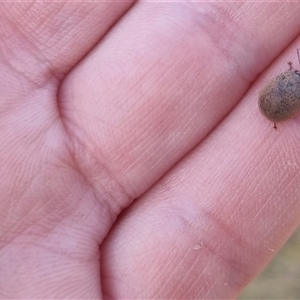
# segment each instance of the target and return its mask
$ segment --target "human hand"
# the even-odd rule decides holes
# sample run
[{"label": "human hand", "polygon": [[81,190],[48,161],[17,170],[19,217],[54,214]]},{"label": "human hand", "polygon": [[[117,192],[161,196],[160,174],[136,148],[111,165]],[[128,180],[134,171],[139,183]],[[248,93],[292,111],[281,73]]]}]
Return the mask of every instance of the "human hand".
[{"label": "human hand", "polygon": [[[247,283],[253,279],[275,254],[299,223],[300,209],[299,193],[300,139],[298,118],[279,124],[277,130],[258,112],[257,99],[259,90],[270,78],[284,70],[289,60],[296,62],[297,43],[291,44],[299,34],[299,5],[295,3],[129,3],[1,3],[1,98],[0,107],[1,213],[0,298],[153,299],[217,299],[234,298]],[[263,76],[257,77],[278,56],[273,66]]]}]

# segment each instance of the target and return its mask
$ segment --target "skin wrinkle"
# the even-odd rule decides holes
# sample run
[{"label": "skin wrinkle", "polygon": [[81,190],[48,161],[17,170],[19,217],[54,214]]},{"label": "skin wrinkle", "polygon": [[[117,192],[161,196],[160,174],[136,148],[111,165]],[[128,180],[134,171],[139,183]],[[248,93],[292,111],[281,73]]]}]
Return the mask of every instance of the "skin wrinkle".
[{"label": "skin wrinkle", "polygon": [[[231,228],[231,226],[227,226],[227,221],[222,221],[215,218],[213,213],[201,207],[196,210],[201,212],[201,219],[203,219],[203,216],[207,216],[204,219],[210,220],[211,225],[209,231],[212,230],[215,232],[220,231],[227,234],[222,234],[222,236],[230,236],[233,238],[224,238],[224,240],[230,240],[234,241],[234,243],[239,245],[238,249],[239,248],[247,249],[251,249],[242,237],[237,238],[236,231]],[[224,252],[219,252],[225,250],[223,246],[221,249],[218,245],[210,245],[205,242],[203,242],[205,250],[209,252],[213,257],[217,258],[218,261],[222,262],[222,264],[227,266],[228,273],[240,274],[244,274],[244,276],[248,276],[246,270],[240,271],[241,265],[233,262],[232,258],[235,258],[236,254],[231,254],[228,249],[226,254],[230,254],[231,258],[224,256]],[[190,232],[194,232],[190,228],[183,231]],[[219,230],[214,229],[216,224]],[[212,235],[207,233],[206,234],[202,234],[206,236]],[[193,225],[198,223],[195,221],[193,221]],[[248,253],[247,255],[252,256],[254,255]],[[247,270],[248,266],[244,266]],[[232,249],[237,248],[235,247],[231,247]],[[205,228],[208,228],[207,224]],[[244,254],[246,256],[245,251]],[[184,261],[184,257],[182,260]],[[251,272],[251,270],[248,271]]]},{"label": "skin wrinkle", "polygon": [[[239,52],[244,54],[246,47],[249,54],[253,52],[248,50],[251,45],[243,46],[240,39],[237,38],[236,32],[247,29],[244,25],[242,29],[237,19],[231,15],[221,6],[214,6],[213,9],[214,13],[210,14],[209,15],[205,7],[204,11],[200,12],[197,5],[194,8],[193,12],[200,15],[195,18],[198,23],[197,29],[202,33],[200,34],[206,33],[205,37],[213,45],[212,49],[217,49],[218,51],[215,57],[222,57],[222,61],[228,61],[228,67],[232,68],[234,65],[234,73],[238,73],[239,77],[245,82],[252,82],[252,77],[249,77],[248,72],[244,72],[245,68],[241,68],[241,62],[231,53],[231,49],[240,48]],[[245,64],[249,59],[249,55],[246,59],[242,57],[239,59]],[[208,4],[208,10],[213,8]],[[251,36],[251,31],[247,33]],[[235,12],[239,11],[237,8]]]},{"label": "skin wrinkle", "polygon": [[[81,149],[79,152],[77,147],[81,148],[81,144],[80,140],[81,140],[78,136],[78,134],[74,135],[74,129],[73,131],[69,129],[70,127],[65,125],[65,122],[63,122],[65,127],[65,131],[69,132],[69,136],[73,136],[73,144],[77,144],[77,146],[71,145],[70,144],[73,153],[77,153],[75,152],[81,153]],[[94,191],[98,191],[95,193],[98,194],[97,198],[100,199],[100,192],[95,187],[90,178],[86,178],[87,180],[93,188]],[[77,157],[80,157],[80,154],[74,154],[73,157],[75,160],[78,168],[80,169],[81,169],[81,173],[85,176],[86,173],[80,168],[80,164],[78,164]],[[117,197],[113,197],[112,191],[107,190],[102,184],[102,192],[104,188],[105,191],[106,189],[106,193],[110,194],[110,199],[114,198],[115,200],[119,199]],[[125,190],[119,182],[118,184],[119,188],[121,187],[120,191],[121,190],[123,190],[125,197],[130,197],[130,195],[127,191],[126,193]],[[100,160],[95,158],[96,157],[91,156],[91,153],[88,155],[95,161],[97,165],[97,169],[99,169],[100,164],[99,163]],[[109,173],[111,172],[106,166],[105,168],[106,172],[109,171]],[[60,114],[63,118],[64,114],[61,113],[61,109],[59,109],[60,113]],[[121,211],[120,207],[116,210]],[[101,156],[103,157],[104,153],[102,152]],[[98,184],[101,184],[101,181],[98,181]],[[115,178],[113,177],[111,173],[111,178]],[[74,137],[78,137],[75,140]],[[106,161],[104,160],[102,159],[102,161]],[[102,165],[103,169],[104,165]],[[98,153],[97,158],[99,155]],[[75,125],[76,126],[74,123],[73,126]],[[83,150],[82,150],[82,151],[86,152]],[[117,183],[117,181],[114,182]],[[82,149],[84,148],[83,146]]]},{"label": "skin wrinkle", "polygon": [[[193,282],[190,287],[190,291],[192,292],[194,290],[198,290],[198,294],[201,295],[202,295],[202,291],[204,292],[203,296],[205,297],[205,289],[202,287],[201,286],[199,290],[199,286],[198,283],[196,279],[196,277],[193,281]],[[204,275],[206,271],[209,266],[209,261],[205,266],[204,271],[203,269],[203,273]],[[196,262],[200,261],[199,260],[199,256],[198,256],[196,261],[194,263],[196,267]],[[176,295],[176,294],[175,292],[174,295],[174,299]],[[201,276],[201,272],[200,275],[198,276]]]},{"label": "skin wrinkle", "polygon": [[[181,280],[181,282],[186,282],[188,277],[190,277],[189,271],[194,269],[194,264],[196,267],[196,262],[200,260],[199,259],[200,255],[198,255],[194,261],[193,259],[192,265],[188,268],[188,272],[185,272],[185,274]],[[177,289],[175,288],[173,292],[173,297],[176,298],[176,296],[180,290],[181,288],[181,284],[177,285]],[[207,261],[207,265],[206,263],[204,270],[203,269],[202,273],[205,274],[205,271],[209,264],[209,261]],[[184,261],[187,256],[189,255],[188,250],[182,260]],[[204,287],[200,288],[200,290],[205,290]],[[190,290],[192,290],[193,284],[192,284],[190,288]],[[194,279],[194,284],[196,283],[196,279]],[[199,287],[198,285],[197,290]],[[200,294],[200,291],[199,292]]]},{"label": "skin wrinkle", "polygon": [[[249,273],[251,272],[247,270],[248,266],[242,266],[240,263],[241,259],[236,259],[236,255],[229,252],[227,254],[219,252],[223,250],[217,246],[219,245],[215,245],[211,247],[205,245],[205,249],[215,256],[219,260],[225,263],[228,269],[230,270],[229,273],[236,274],[244,274],[245,277]],[[237,235],[237,231],[233,229],[227,225],[226,221],[217,219],[211,213],[206,216],[214,223],[212,224],[216,225],[220,230],[224,236],[229,236],[228,241],[236,245],[233,249],[247,249],[247,254],[251,257],[253,256],[252,251],[248,251],[251,249],[246,241],[241,235]],[[244,250],[244,255],[246,255],[245,252]]]},{"label": "skin wrinkle", "polygon": [[[105,206],[107,212],[111,211],[118,212],[122,211],[122,202],[124,201],[124,197],[135,197],[130,195],[129,191],[126,191],[124,186],[119,182],[115,179],[112,185],[117,185],[119,190],[123,192],[121,199],[117,196],[120,193],[116,193],[104,186],[101,181],[97,179],[99,175],[94,175],[97,171],[97,170],[101,169],[101,173],[105,172],[106,173],[105,177],[114,178],[112,171],[107,168],[109,167],[99,163],[107,160],[102,159],[102,160],[97,159],[99,156],[99,150],[97,156],[93,155],[93,150],[89,150],[83,146],[79,132],[76,128],[76,133],[74,130],[70,129],[71,127],[66,125],[67,120],[66,119],[62,122],[66,132],[69,137],[73,136],[72,140],[68,144],[70,153],[77,168],[79,172],[80,172],[92,189],[95,196],[101,204]],[[78,159],[81,155],[81,153],[85,153],[86,158],[95,162],[91,164],[94,166],[94,171],[89,173],[94,174],[91,176],[87,176],[87,173],[84,169],[87,167],[78,162]],[[108,213],[110,219],[113,224],[115,220],[112,213]],[[62,120],[64,119],[64,113],[62,113],[63,109],[58,107]],[[106,200],[100,201],[103,197],[101,194],[104,192]],[[104,153],[102,151],[101,156],[103,157]],[[76,123],[72,126],[76,127]],[[104,181],[106,184],[107,180]],[[90,145],[93,143],[89,143]],[[96,184],[95,180],[97,180]]]},{"label": "skin wrinkle", "polygon": [[[71,38],[75,33],[75,29],[78,34],[78,28],[84,29],[84,28],[95,15],[103,9],[107,9],[112,5],[103,3],[100,5],[95,3],[95,9],[90,9],[91,2],[84,5],[81,3],[72,3],[71,7],[69,3],[44,3],[34,2],[29,5],[27,14],[29,22],[25,21],[23,14],[21,19],[14,19],[15,23],[21,20],[22,22],[20,28],[25,35],[30,36],[29,40],[35,41],[35,45],[43,45],[42,39],[46,38],[51,42],[51,36],[56,37],[52,44],[47,43],[45,48],[36,48],[36,53],[43,54],[43,56],[49,63],[52,59],[55,64],[48,65],[47,68],[53,76],[63,79],[69,70],[74,67],[72,64],[66,64],[66,60],[61,59],[62,53],[65,49],[66,40],[66,36]],[[99,34],[99,30],[89,30],[89,38],[91,34],[94,40],[92,45],[86,43],[87,52],[91,51],[99,42],[99,37],[95,36]],[[114,25],[107,22],[107,27],[101,31],[102,39]],[[69,13],[72,24],[66,26],[66,19],[62,17],[66,14],[66,9]],[[58,71],[56,64],[63,64],[68,69],[63,72]],[[28,12],[37,14],[41,17],[40,20],[41,24],[37,23],[35,16],[30,16]],[[74,14],[80,12],[76,19],[76,26],[74,26]],[[84,56],[78,57],[77,62],[78,64],[83,57],[87,55],[85,52]],[[7,19],[12,19],[9,10],[8,15]],[[106,14],[103,23],[109,18]],[[57,11],[54,18],[52,11]],[[121,10],[116,5],[116,11]],[[34,36],[38,33],[41,33],[35,38]],[[39,15],[38,12],[40,8],[41,13]],[[30,30],[24,31],[30,27],[31,24]],[[22,26],[24,22],[27,26]],[[40,25],[45,23],[45,27]],[[57,51],[52,51],[55,47]],[[48,18],[44,18],[46,14]],[[87,10],[90,13],[87,15]],[[46,32],[46,25],[48,29]],[[45,5],[47,8],[45,11]],[[40,64],[41,67],[44,64]]]},{"label": "skin wrinkle", "polygon": [[[25,215],[23,212],[23,218],[18,221],[20,222],[14,222],[14,227],[10,227],[9,229],[9,233],[8,231],[7,234],[12,233],[23,233],[28,229],[39,223],[44,217],[44,215],[42,215],[37,219],[33,219],[35,220],[29,219],[32,221],[28,224],[27,225],[25,230],[24,225],[24,220],[30,216],[32,216],[33,212],[37,211],[37,212],[41,211],[42,207],[37,203],[37,204],[30,209],[31,210],[26,210],[26,211]],[[22,201],[22,198],[27,199],[26,194],[23,194],[20,199],[19,202],[19,203],[23,203],[26,201]],[[30,193],[30,186],[34,184],[34,179],[33,179],[27,189]],[[24,230],[20,231],[16,229],[23,227],[19,225],[23,225]],[[49,204],[50,199],[48,196],[47,201]],[[39,176],[40,177],[43,175],[41,174],[40,174],[35,177]],[[43,204],[45,205],[48,203],[44,202]],[[39,207],[39,209],[36,208]],[[34,223],[32,222],[33,220],[34,222]]]},{"label": "skin wrinkle", "polygon": [[[92,188],[98,200],[105,197],[100,194],[104,194],[106,199],[102,199],[105,201],[101,201],[102,205],[105,205],[110,212],[113,208],[113,211],[118,213],[123,210],[122,203],[124,201],[124,197],[127,198],[135,197],[126,191],[124,186],[119,182],[117,180],[110,169],[105,165],[100,163],[105,161],[104,159],[100,160],[96,158],[99,157],[99,153],[95,156],[92,150],[88,151],[88,149],[84,148],[81,144],[80,138],[78,138],[77,141],[73,140],[72,151],[77,166],[81,173]],[[94,170],[89,174],[95,174],[95,176],[86,176],[85,166],[77,162],[80,156],[82,151],[84,151],[86,156],[92,161],[94,161]],[[100,172],[101,174],[105,173],[105,177],[111,180],[110,186],[117,185],[118,190],[117,193],[115,189],[110,189],[99,181],[97,179],[99,175],[97,174],[97,170],[101,170]],[[107,184],[107,179],[103,182]],[[101,155],[103,158],[103,151]],[[112,220],[116,220],[113,217]],[[97,180],[96,184],[95,180]]]},{"label": "skin wrinkle", "polygon": [[[0,49],[1,56],[4,63],[18,74],[31,83],[33,87],[40,87],[48,82],[52,79],[54,82],[55,76],[49,70],[47,65],[46,60],[45,56],[40,52],[38,50],[37,46],[33,43],[26,43],[26,49],[23,42],[27,38],[23,34],[15,24],[6,20],[7,24],[4,36],[1,37],[6,41],[2,43]],[[46,67],[43,68],[39,67],[39,71],[29,73],[24,70],[28,70],[33,69],[29,66],[35,65],[37,61],[39,62],[38,66],[44,66],[46,63]],[[21,48],[24,53],[26,52],[26,55],[17,55],[15,48]],[[26,59],[19,59],[19,56],[26,57]],[[44,78],[44,82],[40,82],[41,78]],[[36,66],[34,69],[36,70]],[[3,30],[2,33],[3,36]]]}]

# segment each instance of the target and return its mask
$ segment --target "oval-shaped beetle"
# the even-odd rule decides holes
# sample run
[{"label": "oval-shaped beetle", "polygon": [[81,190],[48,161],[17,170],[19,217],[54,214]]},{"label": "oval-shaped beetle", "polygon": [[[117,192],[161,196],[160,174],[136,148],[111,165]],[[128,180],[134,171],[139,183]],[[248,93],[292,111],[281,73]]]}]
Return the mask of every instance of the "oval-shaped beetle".
[{"label": "oval-shaped beetle", "polygon": [[[260,93],[259,98],[259,108],[261,112],[265,117],[274,122],[274,128],[277,129],[276,122],[284,121],[293,117],[297,115],[300,111],[300,71],[291,69],[282,73],[268,83],[263,89]],[[299,54],[299,50],[297,48],[298,58],[300,62]],[[291,68],[291,62],[289,67]]]}]

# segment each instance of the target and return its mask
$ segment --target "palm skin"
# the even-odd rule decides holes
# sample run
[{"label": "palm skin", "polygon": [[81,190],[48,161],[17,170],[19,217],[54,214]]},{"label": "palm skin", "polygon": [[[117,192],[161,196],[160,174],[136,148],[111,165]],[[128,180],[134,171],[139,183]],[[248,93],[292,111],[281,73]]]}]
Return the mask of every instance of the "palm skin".
[{"label": "palm skin", "polygon": [[[299,118],[278,125],[277,132],[260,114],[257,107],[257,96],[262,84],[277,73],[284,71],[287,61],[296,59],[296,43],[289,45],[299,34],[298,4],[232,3],[71,3],[1,3],[1,46],[0,159],[1,171],[0,294],[2,298],[151,299],[223,299],[236,297],[242,288],[268,263],[299,223],[300,208],[299,201]],[[264,75],[257,77],[284,48],[284,53]]]}]

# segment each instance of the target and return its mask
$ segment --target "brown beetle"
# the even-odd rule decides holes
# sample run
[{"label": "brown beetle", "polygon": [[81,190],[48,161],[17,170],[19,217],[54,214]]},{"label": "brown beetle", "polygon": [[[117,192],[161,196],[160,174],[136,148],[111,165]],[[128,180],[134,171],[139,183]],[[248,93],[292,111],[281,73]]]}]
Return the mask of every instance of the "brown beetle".
[{"label": "brown beetle", "polygon": [[[268,83],[263,89],[260,93],[259,98],[259,108],[262,114],[268,119],[274,122],[274,128],[277,129],[276,123],[289,119],[297,115],[300,111],[300,71],[296,70],[292,70],[291,62],[290,65],[290,70],[282,73]],[[298,58],[300,63],[299,51],[297,48]]]}]

